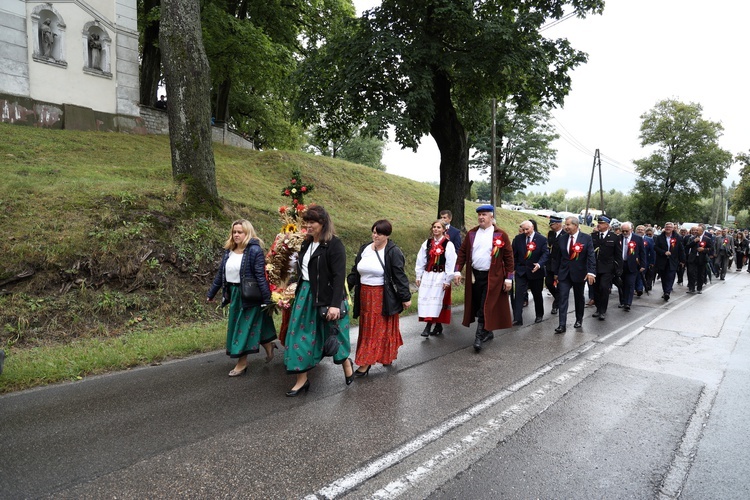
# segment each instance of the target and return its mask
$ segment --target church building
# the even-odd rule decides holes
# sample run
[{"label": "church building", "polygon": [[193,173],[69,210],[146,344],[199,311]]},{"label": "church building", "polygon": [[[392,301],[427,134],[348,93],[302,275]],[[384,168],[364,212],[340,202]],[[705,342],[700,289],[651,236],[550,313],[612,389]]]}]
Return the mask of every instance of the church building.
[{"label": "church building", "polygon": [[31,0],[0,0],[0,122],[64,129],[128,131],[141,127],[139,103],[139,60],[136,0],[70,0],[46,2]]}]

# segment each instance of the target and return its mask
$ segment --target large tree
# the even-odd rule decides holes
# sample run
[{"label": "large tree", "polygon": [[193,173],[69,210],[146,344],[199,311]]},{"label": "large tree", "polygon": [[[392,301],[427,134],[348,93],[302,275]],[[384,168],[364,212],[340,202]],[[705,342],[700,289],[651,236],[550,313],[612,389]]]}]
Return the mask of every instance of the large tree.
[{"label": "large tree", "polygon": [[642,146],[655,149],[648,157],[634,161],[639,178],[633,190],[632,215],[642,221],[662,223],[668,218],[681,219],[695,211],[697,202],[702,195],[707,195],[712,188],[719,186],[726,175],[732,160],[732,154],[719,146],[718,142],[723,130],[722,124],[703,118],[700,103],[683,103],[676,100],[662,100],[654,108],[641,116],[642,121],[640,138]]},{"label": "large tree", "polygon": [[177,182],[181,183],[191,205],[214,204],[218,198],[210,121],[211,116],[209,101],[210,91],[209,68],[203,45],[198,0],[163,0],[160,31],[160,44],[163,54],[164,73],[169,100],[168,111],[173,176]]},{"label": "large tree", "polygon": [[572,48],[566,39],[548,40],[539,31],[546,21],[564,17],[567,5],[580,17],[603,10],[604,0],[415,0],[409,1],[383,0],[382,4],[352,22],[334,38],[318,47],[303,64],[299,74],[301,88],[297,103],[297,113],[308,124],[323,123],[333,138],[351,135],[351,129],[364,124],[381,137],[390,126],[394,127],[396,140],[404,147],[416,149],[425,133],[433,137],[441,153],[439,208],[452,210],[456,221],[464,221],[464,198],[468,188],[469,132],[481,131],[487,123],[478,123],[485,116],[490,98],[511,99],[523,110],[535,105],[560,104],[570,88],[569,70],[586,61],[585,54]]},{"label": "large tree", "polygon": [[[529,186],[546,182],[552,169],[557,168],[555,163],[556,151],[550,144],[559,137],[549,122],[551,116],[548,110],[537,105],[527,112],[518,112],[514,104],[510,102],[499,105],[496,117],[496,199],[501,201],[501,195],[506,191],[513,192],[523,190]],[[472,143],[475,151],[469,163],[471,168],[478,169],[483,175],[491,174],[491,128],[489,127]]]},{"label": "large tree", "polygon": [[738,211],[744,208],[750,208],[750,152],[746,153],[740,153],[736,155],[735,162],[739,163],[742,165],[740,173],[740,181],[735,191],[732,199],[736,210]]},{"label": "large tree", "polygon": [[162,76],[161,67],[161,53],[158,41],[159,37],[160,0],[138,0],[138,23],[140,34],[141,55],[140,78],[140,103],[149,106],[153,106],[157,99],[157,93]]}]

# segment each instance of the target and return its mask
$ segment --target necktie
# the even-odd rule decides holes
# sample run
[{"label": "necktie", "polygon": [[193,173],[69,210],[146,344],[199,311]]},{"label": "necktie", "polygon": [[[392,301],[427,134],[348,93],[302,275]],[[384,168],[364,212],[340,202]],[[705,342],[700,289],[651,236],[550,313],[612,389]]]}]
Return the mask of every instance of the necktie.
[{"label": "necktie", "polygon": [[629,238],[625,238],[623,241],[623,260],[625,260],[627,259],[627,255],[629,242]]},{"label": "necktie", "polygon": [[531,238],[532,237],[528,236],[526,241],[527,245],[529,245],[531,240]]},{"label": "necktie", "polygon": [[574,239],[572,236],[569,239],[569,255],[572,255],[573,251]]}]

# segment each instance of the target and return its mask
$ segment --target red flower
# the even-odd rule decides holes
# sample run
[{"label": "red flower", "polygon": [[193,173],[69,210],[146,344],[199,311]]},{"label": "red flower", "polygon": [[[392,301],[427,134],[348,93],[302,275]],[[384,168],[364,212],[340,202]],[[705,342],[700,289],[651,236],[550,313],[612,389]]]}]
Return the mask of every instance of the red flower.
[{"label": "red flower", "polygon": [[674,247],[676,243],[676,239],[674,237],[670,239],[670,244],[671,248],[675,248]]},{"label": "red flower", "polygon": [[500,249],[504,248],[505,244],[505,242],[501,235],[493,239],[493,245],[492,254],[494,258],[497,258],[500,252]]},{"label": "red flower", "polygon": [[298,200],[296,198],[295,200],[294,198],[293,202],[296,206],[298,204]]},{"label": "red flower", "polygon": [[530,258],[532,253],[536,248],[536,244],[532,241],[528,243],[526,247],[527,248],[527,252],[525,258],[528,259]]},{"label": "red flower", "polygon": [[287,208],[286,206],[280,206],[278,210],[280,214],[284,214],[286,212]]},{"label": "red flower", "polygon": [[699,244],[699,245],[701,248],[705,248],[706,243],[705,241],[701,241]]},{"label": "red flower", "polygon": [[578,242],[576,242],[573,246],[572,251],[573,249],[573,252],[570,256],[570,260],[574,260],[572,259],[578,260],[579,256],[579,255],[582,251],[584,247],[584,245]]},{"label": "red flower", "polygon": [[632,242],[629,242],[628,246],[630,250],[630,254],[633,255],[634,253],[634,249],[636,248],[636,244],[634,241],[630,241]]},{"label": "red flower", "polygon": [[291,183],[294,184],[296,184],[296,179],[292,178],[294,179],[291,179]]},{"label": "red flower", "polygon": [[290,191],[291,190],[287,189],[284,191],[284,195],[288,196],[290,195]]},{"label": "red flower", "polygon": [[303,193],[307,191],[307,187],[306,186],[302,186],[301,189],[301,190]]}]

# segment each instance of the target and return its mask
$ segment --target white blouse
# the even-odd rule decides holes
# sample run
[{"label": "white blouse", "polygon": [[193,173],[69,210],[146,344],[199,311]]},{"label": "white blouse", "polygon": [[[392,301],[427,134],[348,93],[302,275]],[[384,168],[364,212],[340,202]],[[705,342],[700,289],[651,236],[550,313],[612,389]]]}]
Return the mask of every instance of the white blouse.
[{"label": "white blouse", "polygon": [[303,280],[308,281],[310,280],[309,276],[309,272],[308,268],[310,259],[312,255],[320,244],[312,241],[307,250],[303,256],[301,265],[302,277]]},{"label": "white blouse", "polygon": [[[380,250],[377,256],[371,244],[363,250],[361,259],[357,265],[357,270],[360,275],[360,283],[371,286],[382,286],[384,283],[384,269],[380,262],[381,259],[385,265],[384,249]],[[377,259],[379,254],[380,260]]]},{"label": "white blouse", "polygon": [[227,282],[232,283],[239,284],[241,281],[240,273],[243,254],[241,252],[240,254],[230,251],[230,254],[225,266],[225,277]]},{"label": "white blouse", "polygon": [[[453,243],[449,241],[447,242],[445,255],[446,259],[445,270],[444,283],[449,284],[455,275],[460,275],[460,272],[454,272],[457,256]],[[430,240],[426,240],[421,246],[417,256],[417,260],[415,269],[416,273],[416,279],[420,281],[424,272],[428,257],[427,250],[427,242]],[[438,240],[433,239],[433,244],[437,243]]]}]

